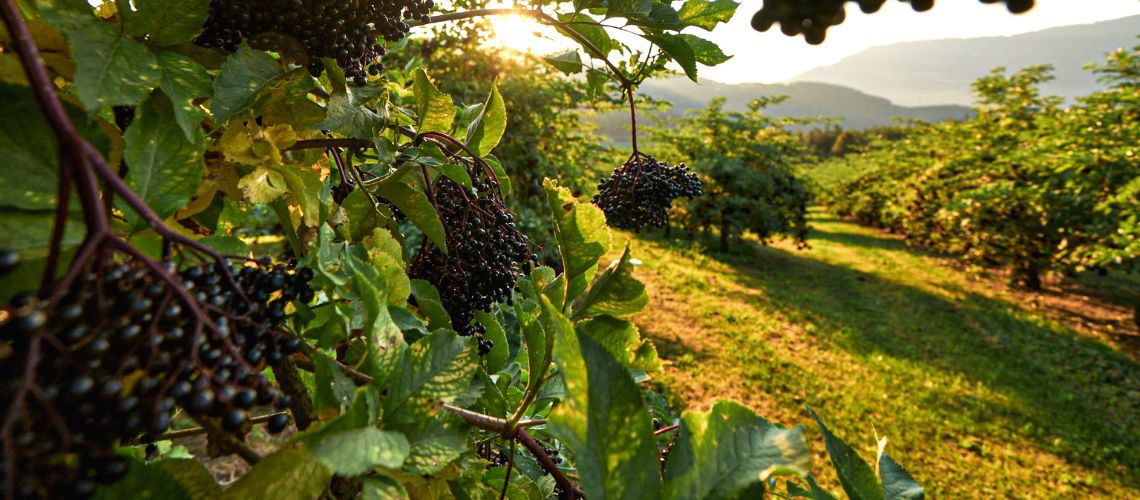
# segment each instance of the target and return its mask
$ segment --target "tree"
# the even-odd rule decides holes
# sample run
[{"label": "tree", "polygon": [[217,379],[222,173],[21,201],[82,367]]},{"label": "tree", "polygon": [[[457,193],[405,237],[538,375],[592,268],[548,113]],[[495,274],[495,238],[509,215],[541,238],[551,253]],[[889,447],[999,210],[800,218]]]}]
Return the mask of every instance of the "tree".
[{"label": "tree", "polygon": [[705,196],[692,200],[685,208],[684,223],[695,230],[711,226],[720,229],[720,250],[727,251],[731,237],[750,231],[765,241],[778,234],[785,234],[804,244],[808,231],[806,213],[810,195],[807,188],[795,174],[794,166],[808,155],[797,136],[784,129],[800,120],[778,120],[762,114],[764,109],[785,99],[777,97],[753,100],[745,112],[727,112],[723,110],[724,98],[714,98],[707,108],[690,116],[674,120],[668,126],[654,130],[654,136],[660,141],[673,147],[687,163],[700,166],[706,192]]},{"label": "tree", "polygon": [[1039,85],[1051,77],[1047,66],[1032,66],[1007,75],[1001,68],[976,82],[977,116],[970,121],[911,126],[904,140],[877,140],[865,153],[812,168],[816,171],[848,172],[846,180],[831,183],[837,192],[829,198],[839,212],[904,233],[910,242],[980,263],[1008,267],[1019,281],[1031,289],[1040,289],[1044,271],[1079,272],[1092,269],[1136,270],[1136,189],[1140,171],[1133,152],[1140,129],[1136,119],[1135,54],[1139,48],[1110,54],[1105,65],[1095,67],[1110,88],[1082,98],[1066,109],[1057,98],[1040,95]]}]

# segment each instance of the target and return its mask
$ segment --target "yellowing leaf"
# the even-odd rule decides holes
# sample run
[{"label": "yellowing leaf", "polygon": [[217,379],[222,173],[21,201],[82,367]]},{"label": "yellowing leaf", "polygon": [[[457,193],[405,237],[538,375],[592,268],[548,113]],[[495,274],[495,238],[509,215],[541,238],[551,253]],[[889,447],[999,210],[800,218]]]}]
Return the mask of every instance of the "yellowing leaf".
[{"label": "yellowing leaf", "polygon": [[260,167],[240,180],[238,185],[247,199],[254,203],[269,203],[283,194],[286,190],[286,183],[284,178],[278,173],[270,170],[264,167]]}]

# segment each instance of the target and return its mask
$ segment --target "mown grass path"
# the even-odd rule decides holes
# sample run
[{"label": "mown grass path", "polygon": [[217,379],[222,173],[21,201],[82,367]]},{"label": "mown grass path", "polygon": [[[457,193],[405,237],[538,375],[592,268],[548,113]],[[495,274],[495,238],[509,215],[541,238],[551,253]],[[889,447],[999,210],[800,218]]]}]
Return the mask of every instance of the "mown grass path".
[{"label": "mown grass path", "polygon": [[826,460],[821,439],[799,402],[811,403],[834,431],[871,459],[874,455],[874,432],[889,437],[891,455],[912,471],[933,496],[941,498],[1140,497],[1140,364],[1109,341],[1076,330],[1025,303],[1024,294],[1010,292],[999,279],[969,278],[965,273],[877,231],[816,213],[810,250],[798,250],[782,242],[767,248],[746,240],[726,255],[706,250],[703,245],[644,236],[634,242],[634,255],[644,262],[635,274],[646,283],[652,303],[638,318],[639,327],[656,343],[666,366],[662,382],[690,407],[706,409],[716,397],[740,399],[776,424],[804,424],[816,455],[813,467],[833,492],[840,488]]}]

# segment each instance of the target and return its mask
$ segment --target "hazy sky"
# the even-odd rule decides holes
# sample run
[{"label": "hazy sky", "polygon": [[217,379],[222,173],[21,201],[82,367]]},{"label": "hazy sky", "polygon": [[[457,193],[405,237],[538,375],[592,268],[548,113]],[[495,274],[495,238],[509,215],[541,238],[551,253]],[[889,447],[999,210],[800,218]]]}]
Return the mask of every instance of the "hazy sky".
[{"label": "hazy sky", "polygon": [[848,3],[846,22],[829,30],[827,40],[820,46],[807,45],[801,37],[789,38],[780,33],[778,25],[763,33],[753,31],[750,25],[751,16],[761,3],[757,0],[744,0],[736,15],[728,25],[723,25],[707,36],[735,57],[728,62],[713,68],[701,68],[701,76],[728,83],[751,82],[773,83],[789,79],[811,68],[833,64],[841,59],[870,47],[906,41],[1019,34],[1059,26],[1089,23],[1140,14],[1140,0],[1038,0],[1038,5],[1025,15],[1010,15],[1001,4],[986,5],[976,0],[939,0],[931,11],[916,14],[907,4],[891,0],[876,14],[864,15],[855,3]]},{"label": "hazy sky", "polygon": [[[763,33],[754,31],[749,24],[752,14],[762,5],[762,0],[742,0],[737,15],[726,25],[722,24],[712,33],[691,29],[693,34],[715,41],[733,58],[719,67],[699,67],[700,77],[728,83],[753,82],[773,83],[786,80],[815,67],[829,65],[870,47],[906,41],[1019,34],[1060,26],[1090,23],[1140,14],[1140,0],[1038,0],[1038,5],[1026,14],[1012,15],[1000,4],[987,5],[975,0],[939,0],[931,11],[916,14],[906,3],[889,0],[877,14],[864,15],[855,3],[847,4],[847,18],[844,23],[829,30],[826,42],[818,46],[808,45],[801,37],[789,38],[780,33],[778,25]],[[489,18],[499,36],[490,42],[507,48],[525,50],[539,54],[557,53],[573,47],[574,43],[529,20],[512,16]],[[611,35],[633,45],[645,41],[611,30]]]}]

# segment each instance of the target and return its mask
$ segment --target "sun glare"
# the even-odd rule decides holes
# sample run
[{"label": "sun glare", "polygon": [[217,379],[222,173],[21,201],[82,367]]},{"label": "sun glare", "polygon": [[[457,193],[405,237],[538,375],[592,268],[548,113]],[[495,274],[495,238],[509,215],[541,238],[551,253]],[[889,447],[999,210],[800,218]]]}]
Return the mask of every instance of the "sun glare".
[{"label": "sun glare", "polygon": [[497,16],[488,18],[494,35],[484,42],[491,47],[514,50],[537,55],[546,55],[567,50],[573,46],[558,35],[554,29],[543,25],[528,17],[513,15]]}]

